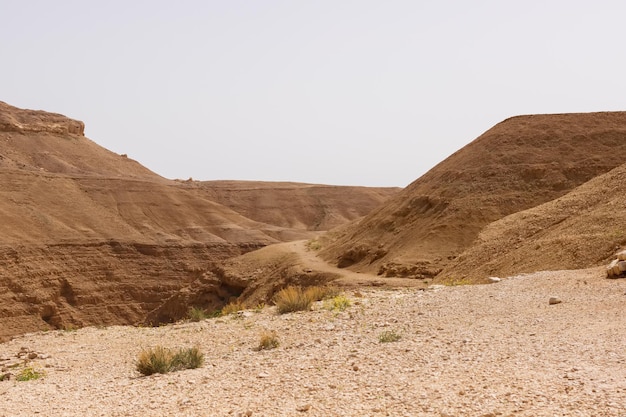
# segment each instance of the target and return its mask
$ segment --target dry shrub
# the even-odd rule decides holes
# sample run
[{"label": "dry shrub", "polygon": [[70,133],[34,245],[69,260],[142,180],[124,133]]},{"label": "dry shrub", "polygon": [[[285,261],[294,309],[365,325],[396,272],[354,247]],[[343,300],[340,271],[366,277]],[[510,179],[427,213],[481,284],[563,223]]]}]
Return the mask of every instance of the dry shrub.
[{"label": "dry shrub", "polygon": [[313,286],[306,288],[305,293],[314,301],[319,301],[337,296],[340,292],[338,288],[330,286]]},{"label": "dry shrub", "polygon": [[190,321],[194,322],[198,322],[206,319],[210,317],[206,312],[204,309],[196,307],[191,307],[188,312],[188,317]]},{"label": "dry shrub", "polygon": [[266,331],[261,334],[258,347],[255,349],[259,351],[264,350],[268,350],[276,348],[279,346],[279,342],[275,332],[270,332]]},{"label": "dry shrub", "polygon": [[238,301],[234,302],[232,302],[223,307],[221,311],[222,315],[227,315],[239,312],[246,309],[246,306],[242,303]]},{"label": "dry shrub", "polygon": [[381,333],[378,338],[380,343],[387,343],[396,342],[400,340],[402,336],[393,330],[389,330]]},{"label": "dry shrub", "polygon": [[274,297],[274,302],[278,308],[278,312],[282,314],[290,312],[310,310],[312,304],[314,300],[311,293],[308,294],[299,287],[290,286],[279,291]]},{"label": "dry shrub", "polygon": [[197,347],[182,349],[182,348],[175,352],[170,349],[159,346],[154,347],[156,348],[145,349],[140,353],[136,365],[136,370],[146,376],[151,375],[156,373],[163,374],[184,369],[194,369],[200,367],[204,362],[204,355]]}]

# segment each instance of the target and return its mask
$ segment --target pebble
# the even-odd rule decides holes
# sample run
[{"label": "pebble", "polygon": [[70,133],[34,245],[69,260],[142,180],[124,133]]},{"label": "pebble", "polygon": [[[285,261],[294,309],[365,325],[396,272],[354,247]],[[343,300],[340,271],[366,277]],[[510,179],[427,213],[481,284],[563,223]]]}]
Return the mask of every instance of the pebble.
[{"label": "pebble", "polygon": [[560,298],[553,296],[549,298],[549,305],[553,305],[561,303],[563,301]]},{"label": "pebble", "polygon": [[304,412],[308,411],[312,408],[311,404],[306,404],[299,406],[295,409],[300,412]]}]

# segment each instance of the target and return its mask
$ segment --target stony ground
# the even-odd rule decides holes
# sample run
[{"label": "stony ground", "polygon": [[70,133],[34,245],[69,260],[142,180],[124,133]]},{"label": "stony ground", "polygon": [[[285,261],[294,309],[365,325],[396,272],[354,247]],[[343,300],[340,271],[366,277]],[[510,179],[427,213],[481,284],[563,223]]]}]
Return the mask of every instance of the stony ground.
[{"label": "stony ground", "polygon": [[[546,272],[509,278],[490,285],[441,287],[426,291],[415,288],[347,290],[352,306],[342,312],[326,310],[320,302],[309,312],[277,315],[274,307],[193,323],[185,323],[157,328],[111,327],[29,334],[0,345],[0,365],[15,375],[24,365],[13,366],[19,354],[23,359],[38,354],[27,365],[46,373],[42,379],[21,382],[13,378],[0,382],[0,416],[440,416],[626,416],[626,280],[607,280],[600,269],[578,271]],[[206,356],[206,364],[198,369],[147,377],[140,376],[133,367],[140,349],[158,345],[173,347],[199,346]],[[275,331],[281,345],[274,350],[255,351],[263,330]],[[383,343],[378,339],[386,331],[402,336],[399,341]],[[555,296],[563,302],[550,306],[549,298]]]}]

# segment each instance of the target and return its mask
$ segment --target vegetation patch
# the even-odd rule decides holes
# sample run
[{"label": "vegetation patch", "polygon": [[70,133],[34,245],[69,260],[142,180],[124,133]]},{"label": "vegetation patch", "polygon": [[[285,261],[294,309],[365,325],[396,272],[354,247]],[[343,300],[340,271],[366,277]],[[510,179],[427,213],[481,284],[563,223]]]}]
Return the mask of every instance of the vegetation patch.
[{"label": "vegetation patch", "polygon": [[310,309],[314,299],[311,292],[304,291],[299,287],[290,286],[279,291],[274,297],[274,303],[276,304],[279,314],[283,314],[298,311],[306,311]]},{"label": "vegetation patch", "polygon": [[27,367],[23,369],[16,375],[16,380],[19,381],[27,381],[34,380],[42,378],[46,374],[42,371],[40,371],[32,367]]},{"label": "vegetation patch", "polygon": [[266,331],[261,334],[260,338],[259,343],[256,349],[257,351],[266,350],[276,349],[279,345],[279,341],[275,332],[270,332]]},{"label": "vegetation patch", "polygon": [[338,295],[334,297],[326,300],[325,300],[324,304],[324,308],[328,310],[335,311],[343,311],[347,309],[347,308],[351,306],[351,302],[346,296],[342,295]]},{"label": "vegetation patch", "polygon": [[223,315],[229,315],[246,309],[246,307],[243,303],[236,301],[237,302],[232,302],[228,304],[222,308],[221,313]]},{"label": "vegetation patch", "polygon": [[387,343],[396,342],[400,340],[401,339],[401,335],[397,333],[393,330],[389,330],[381,333],[378,338],[380,343]]},{"label": "vegetation patch", "polygon": [[136,363],[136,370],[143,375],[148,376],[156,373],[163,374],[170,372],[186,369],[192,369],[199,368],[204,362],[204,355],[197,347],[182,349],[176,351],[160,346],[156,346],[155,348],[145,349],[140,353]]},{"label": "vegetation patch", "polygon": [[204,309],[196,307],[191,307],[188,312],[188,319],[193,322],[197,322],[210,318],[210,316]]}]

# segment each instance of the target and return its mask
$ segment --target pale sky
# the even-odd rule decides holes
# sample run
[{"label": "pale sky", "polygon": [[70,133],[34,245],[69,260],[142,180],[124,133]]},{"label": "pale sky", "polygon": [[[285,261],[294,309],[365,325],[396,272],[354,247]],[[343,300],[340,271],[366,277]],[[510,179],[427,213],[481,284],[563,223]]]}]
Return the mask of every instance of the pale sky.
[{"label": "pale sky", "polygon": [[495,124],[513,115],[526,114],[626,110],[626,1],[543,1],[275,0],[168,1],[0,0],[0,101],[24,108],[48,110],[86,122],[86,136],[112,151],[126,154],[166,178],[238,179],[377,186],[405,186]]}]

